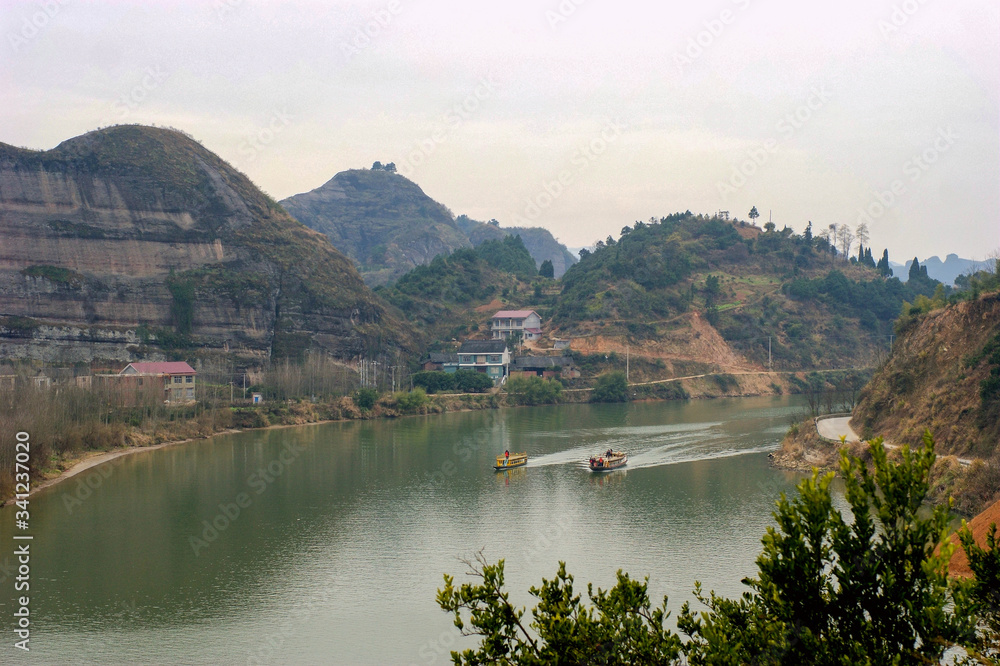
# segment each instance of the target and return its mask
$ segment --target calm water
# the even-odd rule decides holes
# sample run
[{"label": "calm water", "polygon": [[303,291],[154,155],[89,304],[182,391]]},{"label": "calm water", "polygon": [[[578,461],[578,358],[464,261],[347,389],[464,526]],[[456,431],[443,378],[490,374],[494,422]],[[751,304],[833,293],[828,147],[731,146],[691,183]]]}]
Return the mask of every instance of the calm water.
[{"label": "calm water", "polygon": [[[706,587],[731,596],[741,593],[740,579],[755,572],[754,562],[777,495],[792,489],[798,476],[768,468],[766,454],[803,409],[798,398],[783,397],[598,406],[575,405],[316,426],[239,434],[124,458],[90,481],[99,487],[88,496],[75,478],[32,499],[31,662],[53,664],[286,664],[446,664],[449,650],[462,645],[449,618],[433,601],[445,571],[462,577],[466,567],[457,560],[483,548],[488,560],[506,559],[508,586],[516,603],[529,604],[528,587],[553,574],[563,559],[584,592],[586,580],[608,588],[618,567],[640,577],[648,574],[654,599],[669,593],[674,616],[698,578]],[[13,586],[10,578],[2,582],[0,663],[28,663],[12,645]],[[585,469],[584,459],[611,446],[630,453],[629,467],[598,478]],[[505,449],[530,452],[528,467],[497,475],[488,466]],[[0,511],[0,565],[13,553],[13,511]]]}]

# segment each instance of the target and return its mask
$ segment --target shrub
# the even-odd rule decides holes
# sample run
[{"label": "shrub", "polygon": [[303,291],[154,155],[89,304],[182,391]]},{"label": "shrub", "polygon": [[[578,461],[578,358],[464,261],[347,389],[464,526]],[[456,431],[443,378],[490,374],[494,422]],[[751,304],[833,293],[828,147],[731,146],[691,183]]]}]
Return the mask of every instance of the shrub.
[{"label": "shrub", "polygon": [[376,389],[364,387],[366,388],[360,388],[355,392],[354,401],[357,406],[363,410],[367,411],[373,408],[379,395]]},{"label": "shrub", "polygon": [[409,392],[399,392],[395,394],[395,400],[399,409],[405,413],[418,413],[428,404],[429,400],[424,389],[418,387]]},{"label": "shrub", "polygon": [[616,371],[598,377],[597,381],[591,395],[590,402],[627,402],[629,398],[628,395],[628,385],[624,373]]},{"label": "shrub", "polygon": [[420,371],[412,375],[412,379],[414,387],[421,387],[428,393],[432,394],[440,391],[453,390],[455,387],[455,375],[453,374],[441,371]]},{"label": "shrub", "polygon": [[562,386],[558,381],[548,380],[535,376],[526,378],[519,377],[509,380],[506,385],[506,390],[512,403],[518,405],[528,405],[551,404],[557,403],[561,394]]},{"label": "shrub", "polygon": [[454,374],[454,388],[465,393],[481,393],[494,388],[494,382],[489,376],[484,373],[480,373],[473,370],[461,369]]}]

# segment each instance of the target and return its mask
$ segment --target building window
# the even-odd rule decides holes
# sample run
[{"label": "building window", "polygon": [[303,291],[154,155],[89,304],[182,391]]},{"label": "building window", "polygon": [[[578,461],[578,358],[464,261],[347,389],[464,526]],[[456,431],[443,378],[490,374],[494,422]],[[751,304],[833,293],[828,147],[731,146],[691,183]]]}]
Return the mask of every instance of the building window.
[{"label": "building window", "polygon": [[190,388],[186,389],[186,396],[189,400],[194,398],[194,390],[193,388]]},{"label": "building window", "polygon": [[185,377],[185,382],[189,384],[193,383],[193,376],[189,375]]},{"label": "building window", "polygon": [[173,379],[173,383],[178,384],[182,383],[182,377],[178,376],[175,376]]}]

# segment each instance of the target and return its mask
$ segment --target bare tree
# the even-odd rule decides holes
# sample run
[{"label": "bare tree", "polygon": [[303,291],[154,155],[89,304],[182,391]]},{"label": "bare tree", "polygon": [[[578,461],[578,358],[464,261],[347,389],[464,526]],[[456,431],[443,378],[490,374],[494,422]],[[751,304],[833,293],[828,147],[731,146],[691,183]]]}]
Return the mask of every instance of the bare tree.
[{"label": "bare tree", "polygon": [[852,246],[855,239],[855,235],[847,224],[842,224],[837,230],[837,239],[840,245],[840,248],[844,257],[845,261],[849,260],[850,252]]},{"label": "bare tree", "polygon": [[856,231],[857,240],[862,247],[868,247],[869,239],[870,238],[869,231],[867,223],[863,222],[857,226]]}]

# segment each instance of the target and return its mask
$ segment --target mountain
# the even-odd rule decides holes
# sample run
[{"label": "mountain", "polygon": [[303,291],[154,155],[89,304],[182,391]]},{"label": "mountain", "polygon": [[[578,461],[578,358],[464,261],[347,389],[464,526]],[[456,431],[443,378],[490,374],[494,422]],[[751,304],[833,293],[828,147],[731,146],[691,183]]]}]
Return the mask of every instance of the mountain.
[{"label": "mountain", "polygon": [[888,347],[893,324],[905,300],[914,300],[917,288],[933,293],[935,281],[908,286],[880,275],[875,269],[845,261],[831,252],[825,239],[794,235],[791,229],[765,231],[750,225],[685,212],[624,228],[620,239],[597,243],[593,252],[581,251],[581,261],[566,272],[547,327],[552,336],[572,339],[572,349],[594,353],[629,353],[674,364],[679,361],[693,361],[727,370],[757,370],[768,367],[783,370],[868,367]]},{"label": "mountain", "polygon": [[398,174],[380,170],[355,169],[338,173],[325,184],[309,192],[292,196],[280,202],[285,210],[307,226],[326,235],[334,246],[354,260],[367,283],[374,285],[388,283],[416,266],[429,263],[435,256],[471,246],[469,239],[456,225],[449,210],[430,198],[413,182]]},{"label": "mountain", "polygon": [[925,428],[930,430],[935,439],[937,452],[986,460],[981,466],[973,465],[963,488],[958,488],[959,506],[965,513],[974,513],[1000,497],[1000,489],[996,481],[1000,476],[1000,320],[1000,292],[992,291],[970,300],[901,319],[901,329],[893,347],[893,353],[878,369],[862,391],[851,424],[864,437],[880,434],[893,443],[917,444]]},{"label": "mountain", "polygon": [[356,169],[338,173],[328,182],[312,191],[287,198],[280,203],[292,215],[309,227],[327,235],[332,243],[354,261],[368,285],[383,285],[393,281],[417,266],[426,265],[436,256],[476,245],[486,239],[498,239],[509,234],[519,234],[538,266],[546,259],[550,259],[558,277],[574,260],[545,229],[502,229],[461,216],[456,220],[448,209],[427,196],[419,186],[401,175],[381,169]]},{"label": "mountain", "polygon": [[556,240],[548,230],[538,227],[501,227],[497,224],[477,222],[464,215],[460,215],[455,222],[467,235],[472,243],[476,246],[489,239],[500,239],[508,235],[516,235],[521,237],[522,241],[534,260],[537,268],[547,259],[553,263],[554,277],[558,279],[574,264],[578,261],[578,257]]},{"label": "mountain", "polygon": [[230,350],[248,358],[299,356],[307,347],[318,347],[341,359],[408,346],[409,333],[367,288],[353,265],[322,236],[297,222],[239,172],[186,135],[174,130],[131,125],[106,128],[68,140],[48,151],[35,151],[0,145],[0,355],[56,361],[118,360]]},{"label": "mountain", "polygon": [[[954,285],[955,280],[958,276],[973,270],[982,263],[974,260],[961,258],[953,253],[947,255],[943,263],[938,256],[933,256],[925,260],[920,260],[920,266],[927,266],[928,276],[949,285]],[[910,259],[903,264],[899,264],[889,261],[894,275],[904,282],[908,280],[909,270],[914,260]]]}]

